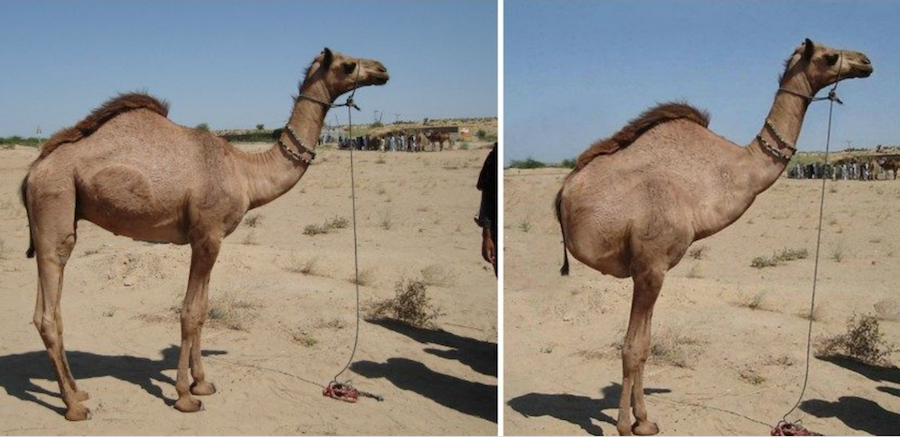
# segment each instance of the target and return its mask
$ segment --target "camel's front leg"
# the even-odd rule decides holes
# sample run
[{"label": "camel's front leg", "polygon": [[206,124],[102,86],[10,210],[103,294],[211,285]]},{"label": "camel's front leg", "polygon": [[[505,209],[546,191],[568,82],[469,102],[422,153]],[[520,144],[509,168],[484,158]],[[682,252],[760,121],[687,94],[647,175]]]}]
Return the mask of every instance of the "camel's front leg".
[{"label": "camel's front leg", "polygon": [[191,374],[194,381],[191,386],[191,392],[195,395],[202,396],[215,394],[216,389],[214,384],[206,380],[201,358],[201,345],[203,328],[208,314],[209,290],[209,281],[210,275],[207,275],[202,287],[201,307],[200,311],[201,315],[195,338],[192,343],[190,359]]},{"label": "camel's front leg", "polygon": [[209,383],[205,381],[202,366],[199,359],[200,351],[199,332],[206,315],[207,301],[208,297],[204,290],[207,286],[210,274],[220,248],[221,238],[208,235],[203,235],[191,240],[192,254],[189,281],[181,316],[182,332],[182,342],[179,356],[176,386],[178,397],[175,408],[183,412],[196,412],[202,408],[202,403],[191,396],[191,386],[188,381],[188,373],[189,361],[196,381],[194,386],[206,387]]},{"label": "camel's front leg", "polygon": [[[629,435],[633,432],[638,435],[652,435],[659,432],[657,425],[647,419],[647,412],[644,400],[643,385],[643,369],[649,353],[650,339],[650,329],[653,308],[662,286],[664,275],[662,270],[651,270],[634,275],[634,287],[632,307],[626,339],[622,350],[623,364],[623,379],[617,424],[617,429],[621,435]],[[632,427],[630,411],[632,396],[634,397],[634,415],[637,420]]]}]

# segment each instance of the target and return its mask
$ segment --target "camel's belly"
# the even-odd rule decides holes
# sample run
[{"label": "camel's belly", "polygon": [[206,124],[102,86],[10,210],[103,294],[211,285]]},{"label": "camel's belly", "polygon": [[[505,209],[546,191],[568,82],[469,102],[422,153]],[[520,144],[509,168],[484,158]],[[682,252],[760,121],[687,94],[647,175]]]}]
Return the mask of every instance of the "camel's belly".
[{"label": "camel's belly", "polygon": [[162,241],[184,245],[187,241],[181,221],[183,203],[178,199],[162,199],[158,190],[154,190],[149,179],[140,172],[126,165],[110,165],[88,177],[78,189],[79,202],[78,207],[79,218],[85,219],[113,233],[144,241]]}]

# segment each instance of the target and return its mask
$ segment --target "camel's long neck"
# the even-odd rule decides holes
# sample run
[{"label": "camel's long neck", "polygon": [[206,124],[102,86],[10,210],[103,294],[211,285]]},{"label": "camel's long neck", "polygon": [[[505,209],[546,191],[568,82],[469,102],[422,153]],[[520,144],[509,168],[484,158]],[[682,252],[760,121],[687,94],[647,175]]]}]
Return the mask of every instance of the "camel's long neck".
[{"label": "camel's long neck", "polygon": [[[796,145],[807,109],[810,103],[809,99],[785,91],[777,92],[767,119],[772,124],[779,135],[792,146]],[[777,156],[766,148],[755,136],[746,149],[748,155],[747,168],[750,173],[750,183],[748,187],[755,195],[764,191],[777,181],[789,161]],[[783,83],[781,87],[799,94],[812,97],[817,90],[812,89],[804,74],[798,74]],[[759,134],[769,145],[777,149],[790,158],[793,154],[764,122]]]},{"label": "camel's long neck", "polygon": [[[284,194],[294,186],[306,172],[308,165],[295,160],[288,155],[278,143],[264,153],[243,155],[239,165],[242,173],[245,177],[250,201],[250,208],[255,208],[268,203]],[[293,128],[304,146],[314,150],[317,146],[327,111],[326,106],[311,100],[298,98],[287,125]],[[310,84],[305,82],[300,90],[301,94],[326,102],[332,102],[333,98],[321,80]],[[280,141],[297,152],[297,150],[286,129],[281,134]]]}]

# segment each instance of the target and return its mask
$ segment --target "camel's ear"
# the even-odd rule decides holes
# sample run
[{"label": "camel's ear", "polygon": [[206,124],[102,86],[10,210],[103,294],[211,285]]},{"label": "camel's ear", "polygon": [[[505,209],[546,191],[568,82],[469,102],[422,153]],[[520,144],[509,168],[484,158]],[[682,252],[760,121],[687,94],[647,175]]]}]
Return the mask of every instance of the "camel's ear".
[{"label": "camel's ear", "polygon": [[330,67],[333,61],[333,54],[331,50],[328,48],[326,46],[323,50],[323,54],[322,67],[326,68],[326,69]]},{"label": "camel's ear", "polygon": [[808,60],[812,59],[815,50],[815,46],[813,42],[808,38],[806,38],[804,44],[804,48],[803,59],[808,61]]}]

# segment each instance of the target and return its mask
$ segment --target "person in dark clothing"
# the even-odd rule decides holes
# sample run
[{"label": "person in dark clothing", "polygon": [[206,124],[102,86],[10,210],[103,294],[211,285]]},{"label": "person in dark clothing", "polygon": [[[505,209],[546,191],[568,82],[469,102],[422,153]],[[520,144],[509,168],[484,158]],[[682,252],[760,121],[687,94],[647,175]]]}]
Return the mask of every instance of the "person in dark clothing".
[{"label": "person in dark clothing", "polygon": [[478,216],[474,219],[482,229],[482,255],[485,260],[493,265],[496,276],[497,274],[496,240],[498,228],[498,185],[497,181],[498,173],[497,144],[496,141],[491,151],[487,157],[481,170],[477,184],[478,190],[482,191],[481,203]]}]

